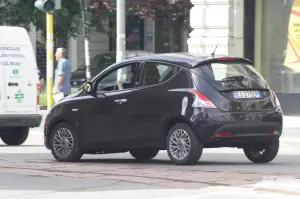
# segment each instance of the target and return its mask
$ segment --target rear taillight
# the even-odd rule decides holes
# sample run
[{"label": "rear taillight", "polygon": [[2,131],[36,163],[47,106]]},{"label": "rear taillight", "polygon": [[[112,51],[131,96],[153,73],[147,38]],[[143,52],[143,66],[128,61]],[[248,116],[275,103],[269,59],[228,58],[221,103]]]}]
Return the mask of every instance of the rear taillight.
[{"label": "rear taillight", "polygon": [[40,83],[37,83],[37,105],[41,104],[40,103],[40,99],[39,94],[40,96],[40,92],[41,86],[40,88]]},{"label": "rear taillight", "polygon": [[211,100],[202,93],[196,90],[188,90],[189,92],[194,94],[195,95],[195,99],[193,105],[194,107],[209,108],[217,108]]},{"label": "rear taillight", "polygon": [[280,107],[280,105],[281,107],[280,102],[277,97],[274,91],[271,90],[271,93],[275,101],[275,105],[278,107]]},{"label": "rear taillight", "polygon": [[237,58],[227,57],[223,57],[221,58],[216,59],[219,61],[235,61],[236,59]]}]

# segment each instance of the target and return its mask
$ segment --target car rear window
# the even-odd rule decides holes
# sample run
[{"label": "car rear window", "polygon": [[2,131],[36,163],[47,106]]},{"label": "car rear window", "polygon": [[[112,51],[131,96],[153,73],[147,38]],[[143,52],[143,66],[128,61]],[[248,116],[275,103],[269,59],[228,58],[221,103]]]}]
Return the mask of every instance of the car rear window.
[{"label": "car rear window", "polygon": [[248,64],[237,62],[218,62],[216,63],[211,63],[207,65],[200,66],[192,70],[193,71],[215,87],[219,90],[228,90],[249,89],[267,89],[268,87],[263,77],[255,70],[253,66]]}]

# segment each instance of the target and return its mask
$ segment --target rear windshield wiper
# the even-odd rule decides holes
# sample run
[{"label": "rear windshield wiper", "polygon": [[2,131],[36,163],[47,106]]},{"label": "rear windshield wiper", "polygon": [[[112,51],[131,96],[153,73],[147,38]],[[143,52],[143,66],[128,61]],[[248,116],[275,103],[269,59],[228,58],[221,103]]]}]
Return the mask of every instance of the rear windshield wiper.
[{"label": "rear windshield wiper", "polygon": [[246,77],[244,76],[233,76],[231,77],[224,78],[220,81],[231,81],[242,80]]}]

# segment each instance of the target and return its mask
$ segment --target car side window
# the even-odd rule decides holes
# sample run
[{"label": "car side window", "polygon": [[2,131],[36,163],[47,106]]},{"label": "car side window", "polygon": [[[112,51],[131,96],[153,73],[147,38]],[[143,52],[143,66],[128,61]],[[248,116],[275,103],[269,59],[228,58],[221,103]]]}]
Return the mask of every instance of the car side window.
[{"label": "car side window", "polygon": [[[110,91],[135,88],[139,80],[139,75],[140,63],[129,63],[119,68],[109,72],[97,83],[97,92]],[[121,71],[121,75],[119,81],[118,80],[118,73],[119,69]]]},{"label": "car side window", "polygon": [[145,86],[147,86],[161,83],[166,81],[171,78],[176,70],[176,67],[174,66],[163,63],[151,62],[145,62],[143,70],[144,70],[143,75],[142,85]]}]

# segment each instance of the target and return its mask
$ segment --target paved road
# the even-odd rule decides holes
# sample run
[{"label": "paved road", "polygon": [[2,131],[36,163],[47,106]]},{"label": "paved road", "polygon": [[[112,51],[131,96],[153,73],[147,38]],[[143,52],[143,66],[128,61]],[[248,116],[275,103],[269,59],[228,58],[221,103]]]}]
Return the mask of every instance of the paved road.
[{"label": "paved road", "polygon": [[258,165],[250,163],[240,150],[230,149],[214,149],[204,150],[204,154],[198,164],[194,166],[176,166],[172,164],[165,152],[161,152],[154,160],[138,164],[129,154],[97,155],[85,155],[80,163],[57,163],[43,146],[42,133],[42,128],[34,129],[25,145],[20,147],[8,147],[0,143],[0,199],[59,198],[67,197],[78,198],[89,197],[89,199],[98,198],[107,198],[111,199],[124,197],[137,198],[192,198],[211,199],[228,197],[235,198],[253,199],[264,196],[271,199],[278,198],[282,199],[288,196],[295,199],[300,197],[300,143],[295,141],[299,139],[298,129],[284,129],[285,135],[282,142],[280,153],[275,161],[266,165]]}]

